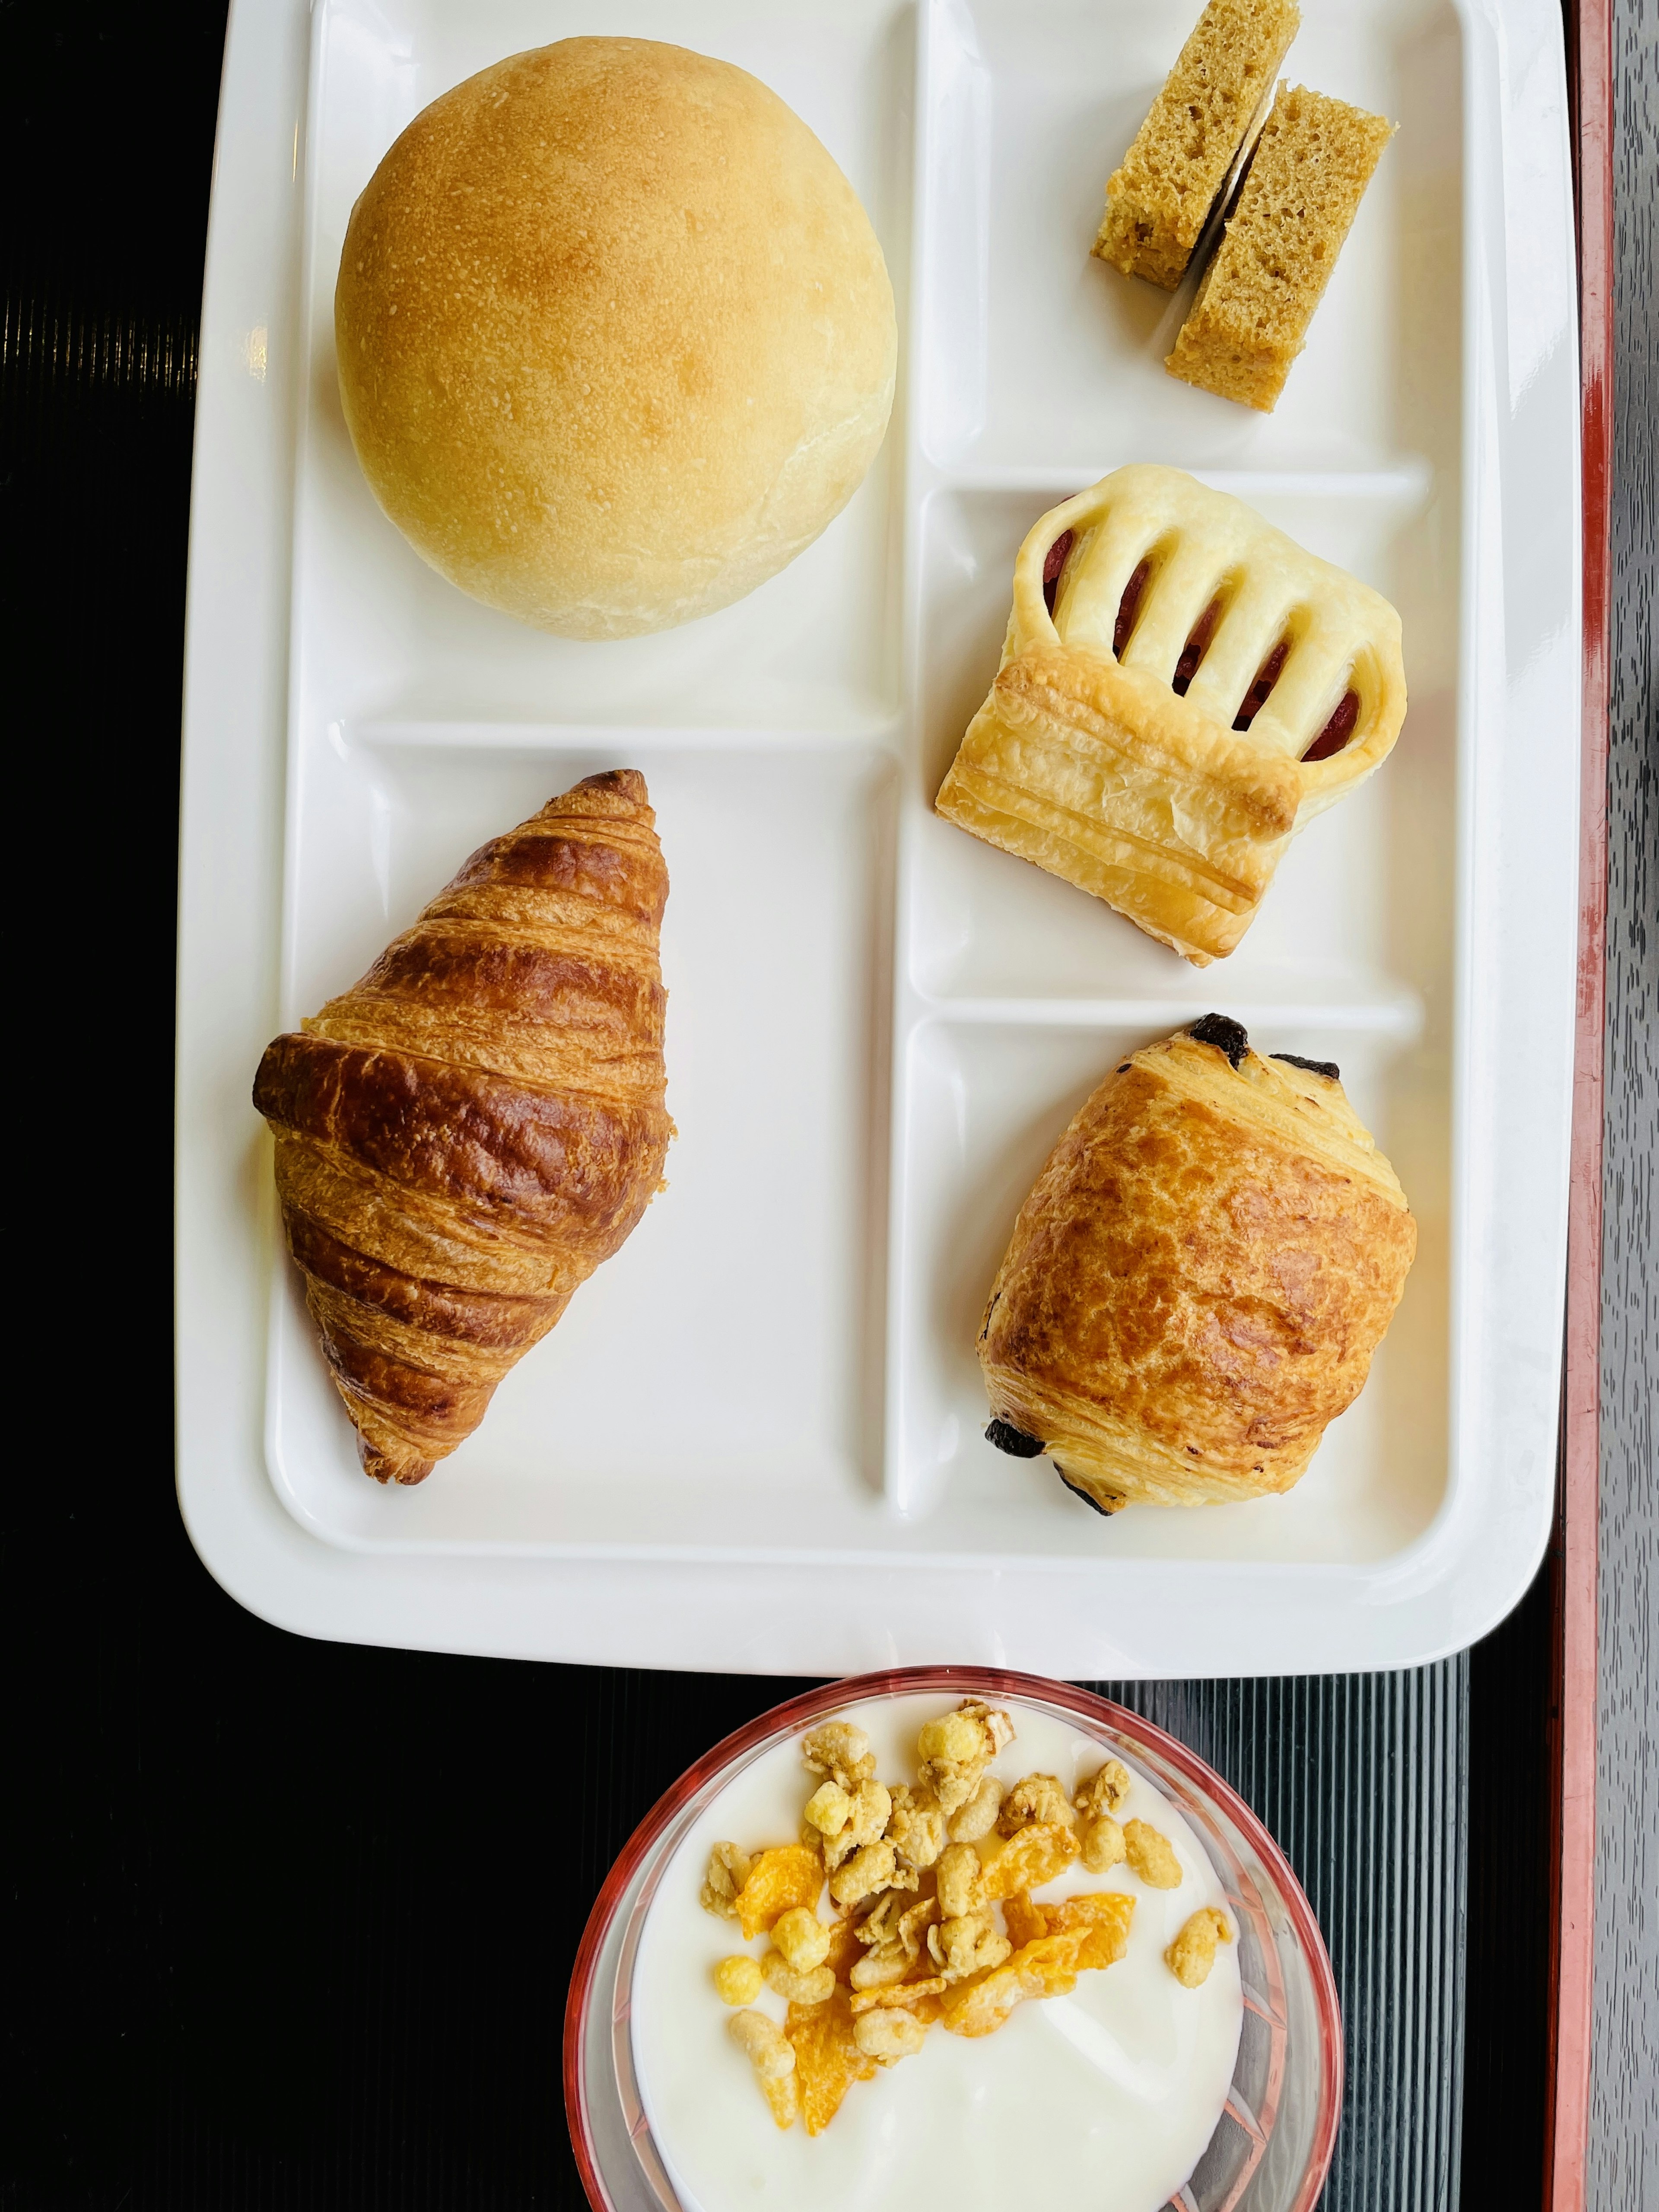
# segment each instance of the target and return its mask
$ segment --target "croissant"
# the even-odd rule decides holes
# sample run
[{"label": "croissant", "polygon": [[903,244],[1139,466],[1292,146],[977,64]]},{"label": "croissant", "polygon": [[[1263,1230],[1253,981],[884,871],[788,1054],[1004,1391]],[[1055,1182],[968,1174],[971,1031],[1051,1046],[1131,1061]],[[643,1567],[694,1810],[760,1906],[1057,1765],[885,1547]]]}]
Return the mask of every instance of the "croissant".
[{"label": "croissant", "polygon": [[1303,550],[1242,503],[1168,467],[1125,466],[1042,517],[1021,545],[1001,667],[938,793],[935,810],[975,836],[1088,890],[1199,967],[1232,951],[1248,927],[1293,834],[1375,771],[1394,744],[1407,710],[1399,615],[1379,594]]},{"label": "croissant", "polygon": [[287,1238],[367,1473],[381,1481],[418,1482],[476,1429],[501,1376],[556,1322],[578,1285],[624,1243],[659,1187],[672,1126],[665,1108],[659,929],[669,884],[643,777],[621,769],[586,778],[520,827],[483,846],[356,986],[265,1049],[252,1097],[276,1137],[276,1175]]},{"label": "croissant", "polygon": [[987,1438],[1016,1457],[1049,1455],[1066,1484],[1105,1513],[1133,1500],[1183,1506],[1286,1491],[1304,1471],[1328,1424],[1356,1398],[1400,1298],[1416,1248],[1416,1226],[1395,1172],[1346,1101],[1334,1064],[1254,1053],[1240,1024],[1214,1014],[1121,1062],[1074,1116],[1021,1211],[988,1301],[977,1347],[993,1415]]}]

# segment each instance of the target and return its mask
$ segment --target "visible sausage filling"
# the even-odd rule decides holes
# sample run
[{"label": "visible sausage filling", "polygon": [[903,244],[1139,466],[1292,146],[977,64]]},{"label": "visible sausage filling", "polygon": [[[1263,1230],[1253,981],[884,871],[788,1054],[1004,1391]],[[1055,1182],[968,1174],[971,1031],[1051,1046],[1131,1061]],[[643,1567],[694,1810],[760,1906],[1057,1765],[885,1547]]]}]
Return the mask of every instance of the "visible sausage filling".
[{"label": "visible sausage filling", "polygon": [[1237,713],[1232,726],[1235,731],[1246,732],[1270,695],[1289,655],[1291,641],[1287,636],[1279,640],[1261,665]]},{"label": "visible sausage filling", "polygon": [[1358,720],[1361,703],[1358,694],[1351,689],[1346,694],[1318,736],[1301,757],[1305,763],[1314,763],[1333,757],[1345,748],[1352,736]]},{"label": "visible sausage filling", "polygon": [[1171,688],[1179,696],[1185,696],[1209,647],[1224,611],[1224,599],[1218,595],[1209,603],[1184,645],[1171,679]]},{"label": "visible sausage filling", "polygon": [[1129,579],[1121,600],[1115,623],[1113,642],[1114,656],[1120,659],[1132,635],[1143,595],[1152,574],[1152,563],[1149,556],[1139,563]]},{"label": "visible sausage filling", "polygon": [[1074,542],[1075,532],[1069,529],[1060,534],[1051,545],[1045,558],[1042,580],[1043,597],[1051,618],[1054,613],[1061,575]]}]

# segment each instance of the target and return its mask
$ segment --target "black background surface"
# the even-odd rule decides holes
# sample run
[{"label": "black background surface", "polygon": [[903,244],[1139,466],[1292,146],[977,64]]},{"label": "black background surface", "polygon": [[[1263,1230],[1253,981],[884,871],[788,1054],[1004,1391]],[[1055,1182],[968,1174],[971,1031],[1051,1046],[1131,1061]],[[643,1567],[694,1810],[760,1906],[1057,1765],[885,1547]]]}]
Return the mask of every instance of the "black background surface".
[{"label": "black background surface", "polygon": [[[568,1967],[590,1899],[629,1828],[692,1756],[798,1682],[565,1668],[317,1645],[265,1627],[221,1594],[191,1553],[173,1503],[171,1455],[170,1192],[173,948],[181,646],[196,335],[224,11],[9,0],[0,9],[0,192],[5,260],[3,510],[11,974],[9,1070],[13,1437],[3,1484],[10,1626],[3,1819],[12,1923],[0,2202],[17,2209],[571,2207],[580,2203],[558,2093],[558,2047]],[[1546,2024],[1543,1762],[1549,1592],[1544,1581],[1469,1667],[1469,1941],[1463,2161],[1470,2205],[1536,2202]],[[1623,743],[1650,824],[1651,669]]]}]

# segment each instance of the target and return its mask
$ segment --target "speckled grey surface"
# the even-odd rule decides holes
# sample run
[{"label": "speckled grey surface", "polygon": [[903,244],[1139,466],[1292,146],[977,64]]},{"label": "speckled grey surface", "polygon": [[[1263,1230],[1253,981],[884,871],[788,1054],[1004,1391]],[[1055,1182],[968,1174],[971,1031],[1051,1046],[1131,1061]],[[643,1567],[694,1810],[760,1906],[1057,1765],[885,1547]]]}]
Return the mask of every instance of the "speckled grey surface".
[{"label": "speckled grey surface", "polygon": [[1614,0],[1615,437],[1603,1255],[1596,1972],[1588,2205],[1590,2212],[1627,2212],[1659,2204],[1659,1224],[1656,1218],[1656,1164],[1659,1162],[1659,648],[1654,599],[1659,586],[1659,268],[1656,264],[1656,202],[1659,200],[1659,0]]}]

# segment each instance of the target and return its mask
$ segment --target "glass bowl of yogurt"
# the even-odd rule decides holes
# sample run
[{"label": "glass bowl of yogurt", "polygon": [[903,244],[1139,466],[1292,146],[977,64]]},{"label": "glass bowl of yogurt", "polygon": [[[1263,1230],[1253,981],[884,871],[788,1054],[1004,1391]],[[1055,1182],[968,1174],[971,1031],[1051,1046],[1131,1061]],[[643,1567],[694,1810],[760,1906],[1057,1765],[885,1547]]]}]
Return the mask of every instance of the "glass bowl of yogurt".
[{"label": "glass bowl of yogurt", "polygon": [[[1342,2095],[1342,2027],[1329,1960],[1310,1905],[1282,1854],[1255,1814],[1212,1770],[1175,1739],[1122,1708],[1062,1683],[993,1669],[923,1667],[842,1680],[775,1708],[717,1746],[663,1796],[621,1853],[592,1910],[574,1971],[566,2017],[564,2087],[574,2149],[595,2212],[827,2212],[855,2203],[862,2212],[997,2212],[1030,2193],[1104,2212],[1311,2212],[1328,2171]],[[984,1764],[992,1802],[1028,1778],[1051,1778],[1068,1802],[1084,1802],[1113,1761],[1110,1811],[1136,1848],[1102,1873],[1076,1856],[1030,1890],[1047,1921],[1018,1920],[1012,1899],[989,1910],[993,1963],[1011,1944],[1112,1901],[1128,1933],[1113,1963],[1030,1992],[991,2033],[969,2023],[967,1985],[947,1983],[903,2055],[862,2068],[826,2125],[780,2124],[762,2091],[764,2066],[793,2064],[781,2038],[800,2013],[737,1959],[781,1966],[763,1925],[750,1933],[702,1901],[717,1844],[786,1875],[799,1865],[805,1808],[829,1778],[803,1764],[802,1741],[834,1721],[862,1731],[881,1784],[906,1784],[929,1802],[917,1748],[923,1728],[972,1705],[1008,1716],[1014,1733]],[[805,1910],[834,1933],[870,1904],[836,1902],[830,1881]],[[1184,1948],[1194,1919],[1222,1935],[1197,1977]],[[976,1850],[1011,1850],[994,1829]],[[935,1877],[924,1872],[912,1892],[924,1904]],[[741,2002],[748,2045],[729,2029]],[[839,1988],[835,2008],[861,2002]]]}]

